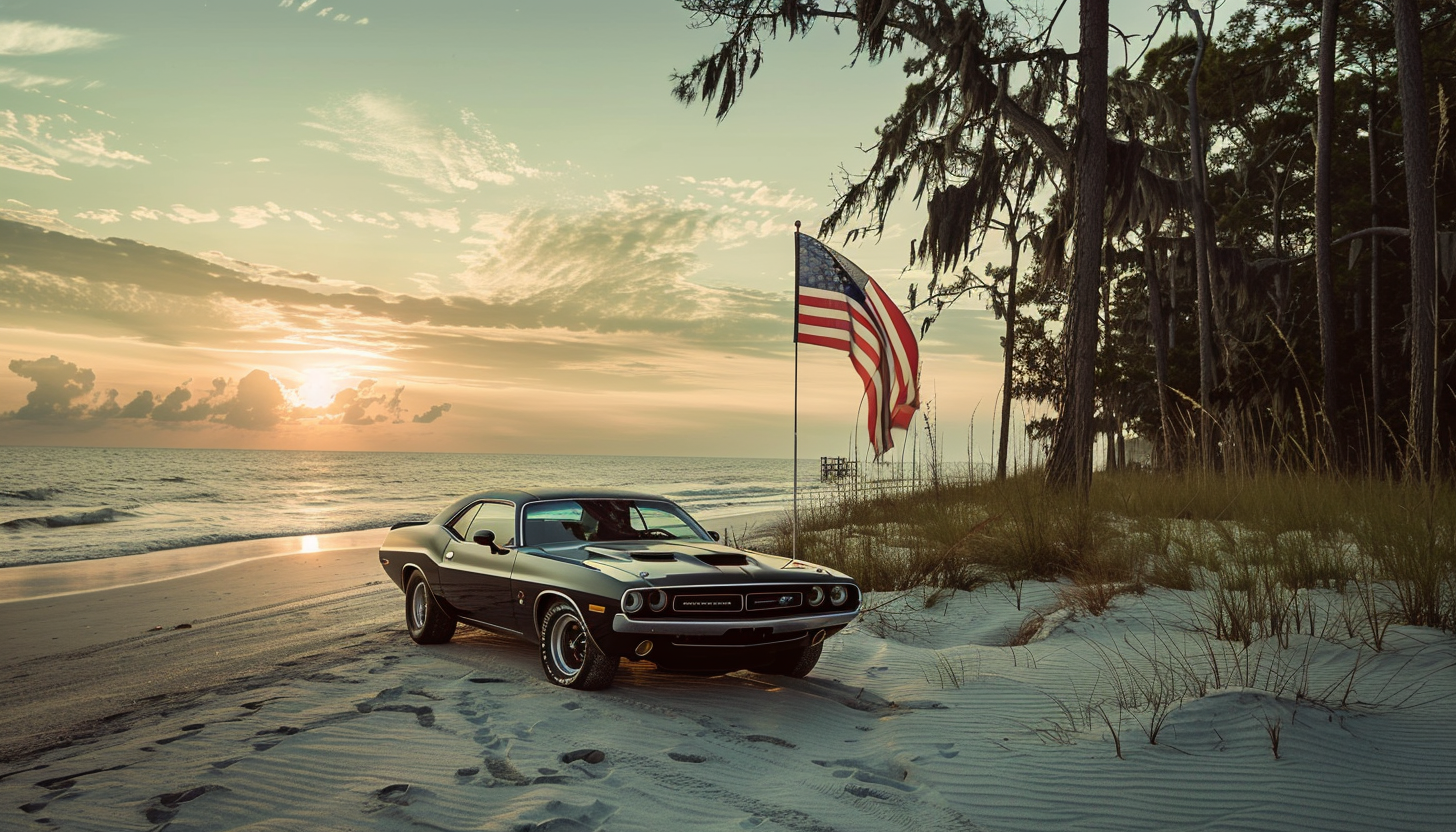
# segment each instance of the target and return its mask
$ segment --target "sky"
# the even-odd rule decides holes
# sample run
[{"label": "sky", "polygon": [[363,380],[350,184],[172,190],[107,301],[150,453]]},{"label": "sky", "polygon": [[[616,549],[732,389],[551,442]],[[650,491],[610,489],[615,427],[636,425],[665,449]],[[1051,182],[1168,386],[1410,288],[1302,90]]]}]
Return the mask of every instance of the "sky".
[{"label": "sky", "polygon": [[[0,7],[0,444],[790,457],[793,448],[792,223],[816,231],[834,196],[837,171],[861,171],[876,126],[904,92],[900,63],[850,65],[852,38],[821,25],[800,42],[772,42],[763,68],[725,121],[671,98],[671,78],[722,39],[672,2],[401,0],[21,0]],[[975,298],[942,317],[922,342],[924,418],[892,454],[927,452],[927,423],[950,459],[988,459],[1000,380],[1000,326]],[[864,453],[860,384],[843,353],[804,346],[797,365],[800,457]],[[904,269],[918,216],[906,205],[879,240],[839,247],[903,303],[910,285],[927,277]]]}]

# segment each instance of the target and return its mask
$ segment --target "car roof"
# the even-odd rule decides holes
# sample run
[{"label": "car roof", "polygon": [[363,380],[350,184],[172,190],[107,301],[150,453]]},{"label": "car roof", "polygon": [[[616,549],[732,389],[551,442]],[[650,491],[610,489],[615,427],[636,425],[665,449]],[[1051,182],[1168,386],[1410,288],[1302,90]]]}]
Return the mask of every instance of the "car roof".
[{"label": "car roof", "polygon": [[588,488],[543,487],[527,489],[501,489],[482,491],[464,496],[453,502],[434,518],[432,522],[445,523],[470,504],[483,500],[496,500],[514,503],[518,508],[526,503],[550,500],[571,499],[628,499],[672,502],[660,495],[619,489]]},{"label": "car roof", "polygon": [[594,488],[541,487],[528,489],[500,489],[483,491],[468,495],[456,501],[455,505],[460,507],[479,500],[500,500],[512,502],[518,505],[538,501],[567,499],[630,499],[664,501],[668,498],[650,493],[619,489]]}]

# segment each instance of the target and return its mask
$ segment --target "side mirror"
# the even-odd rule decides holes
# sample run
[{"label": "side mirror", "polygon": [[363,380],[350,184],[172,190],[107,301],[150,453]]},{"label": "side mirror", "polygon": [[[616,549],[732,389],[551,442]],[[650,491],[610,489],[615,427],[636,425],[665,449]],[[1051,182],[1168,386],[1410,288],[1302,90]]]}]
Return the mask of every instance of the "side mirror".
[{"label": "side mirror", "polygon": [[493,554],[504,554],[508,551],[501,548],[496,545],[496,536],[495,532],[489,529],[483,529],[475,533],[472,539],[474,543],[478,545],[487,546]]},{"label": "side mirror", "polygon": [[709,531],[709,535],[713,541],[721,541],[721,535],[716,531]]}]

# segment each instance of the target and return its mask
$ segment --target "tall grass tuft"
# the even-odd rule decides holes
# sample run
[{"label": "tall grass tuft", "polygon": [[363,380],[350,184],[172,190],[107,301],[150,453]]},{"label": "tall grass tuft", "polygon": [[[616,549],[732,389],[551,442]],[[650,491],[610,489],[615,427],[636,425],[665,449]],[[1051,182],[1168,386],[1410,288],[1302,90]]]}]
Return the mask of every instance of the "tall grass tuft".
[{"label": "tall grass tuft", "polygon": [[[1378,649],[1387,626],[1405,624],[1456,631],[1456,492],[1450,485],[1345,479],[1333,474],[1274,472],[1212,474],[1197,468],[1183,473],[1124,471],[1096,474],[1089,500],[1045,487],[1041,470],[1029,470],[1003,481],[953,481],[938,474],[934,487],[880,491],[871,482],[805,502],[800,519],[799,557],[848,572],[870,591],[899,591],[919,586],[967,589],[989,582],[1003,582],[1017,594],[1024,580],[1071,579],[1063,604],[1093,615],[1104,611],[1118,594],[1153,587],[1210,589],[1209,623],[1220,639],[1244,643],[1324,629],[1308,599],[1315,589],[1352,594],[1360,613],[1345,620],[1346,631]],[[786,556],[792,548],[790,523],[784,520],[760,546]]]}]

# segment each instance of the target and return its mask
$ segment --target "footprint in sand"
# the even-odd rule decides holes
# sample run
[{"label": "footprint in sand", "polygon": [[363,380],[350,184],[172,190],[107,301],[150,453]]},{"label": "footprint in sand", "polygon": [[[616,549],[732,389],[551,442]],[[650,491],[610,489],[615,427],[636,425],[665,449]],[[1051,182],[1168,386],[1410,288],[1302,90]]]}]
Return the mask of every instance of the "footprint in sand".
[{"label": "footprint in sand", "polygon": [[933,745],[941,757],[948,759],[958,756],[959,751],[954,750],[954,743],[938,743]]},{"label": "footprint in sand", "polygon": [[747,742],[762,743],[767,743],[790,749],[798,748],[795,744],[777,737],[766,735],[759,735],[749,735],[744,738]]},{"label": "footprint in sand", "polygon": [[603,762],[606,758],[605,753],[599,750],[593,749],[579,749],[579,750],[568,752],[562,755],[561,760],[564,763],[570,763],[581,760],[589,764],[597,764]]},{"label": "footprint in sand", "polygon": [[165,823],[175,817],[178,813],[180,806],[213,791],[228,791],[225,787],[218,785],[203,785],[177,792],[163,794],[154,797],[155,804],[145,811],[145,815],[149,823],[160,824]]},{"label": "footprint in sand", "polygon": [[197,723],[183,726],[181,730],[183,733],[170,737],[153,741],[158,745],[166,745],[176,741],[196,736],[206,724],[204,723]]},{"label": "footprint in sand", "polygon": [[672,759],[678,762],[689,763],[701,763],[706,762],[708,758],[700,755],[675,752],[669,752],[668,756]]},{"label": "footprint in sand", "polygon": [[410,792],[410,784],[392,784],[382,788],[375,792],[375,797],[383,802],[401,806],[408,806],[413,801]]}]

